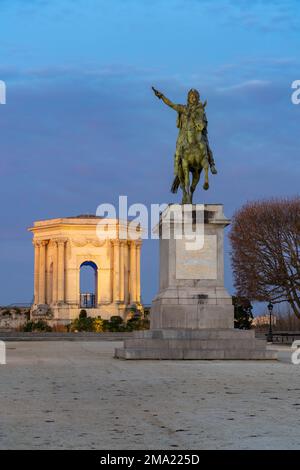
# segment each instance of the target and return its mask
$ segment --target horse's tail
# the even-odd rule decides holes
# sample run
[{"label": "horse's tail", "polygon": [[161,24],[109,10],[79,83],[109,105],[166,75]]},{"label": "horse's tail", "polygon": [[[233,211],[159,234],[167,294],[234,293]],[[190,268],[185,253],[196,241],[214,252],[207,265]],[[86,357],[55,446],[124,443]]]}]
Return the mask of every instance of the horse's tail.
[{"label": "horse's tail", "polygon": [[179,177],[177,175],[174,179],[174,180],[171,187],[171,192],[175,194],[176,193],[177,193],[180,183]]}]

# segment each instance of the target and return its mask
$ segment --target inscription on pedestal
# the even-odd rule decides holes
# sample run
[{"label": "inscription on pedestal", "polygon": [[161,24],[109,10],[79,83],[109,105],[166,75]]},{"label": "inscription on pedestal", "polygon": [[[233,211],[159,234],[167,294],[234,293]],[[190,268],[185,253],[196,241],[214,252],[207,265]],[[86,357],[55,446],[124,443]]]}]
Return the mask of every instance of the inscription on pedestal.
[{"label": "inscription on pedestal", "polygon": [[205,235],[204,240],[204,246],[199,250],[186,250],[186,240],[176,240],[176,279],[194,279],[209,280],[217,278],[217,239],[216,235]]}]

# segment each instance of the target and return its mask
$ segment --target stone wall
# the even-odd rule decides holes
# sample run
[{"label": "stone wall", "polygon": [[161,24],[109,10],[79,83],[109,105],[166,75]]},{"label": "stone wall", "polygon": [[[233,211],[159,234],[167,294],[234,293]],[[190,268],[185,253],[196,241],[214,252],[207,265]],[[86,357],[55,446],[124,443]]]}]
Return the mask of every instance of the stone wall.
[{"label": "stone wall", "polygon": [[29,317],[29,308],[0,307],[0,330],[16,330],[20,328],[27,321]]}]

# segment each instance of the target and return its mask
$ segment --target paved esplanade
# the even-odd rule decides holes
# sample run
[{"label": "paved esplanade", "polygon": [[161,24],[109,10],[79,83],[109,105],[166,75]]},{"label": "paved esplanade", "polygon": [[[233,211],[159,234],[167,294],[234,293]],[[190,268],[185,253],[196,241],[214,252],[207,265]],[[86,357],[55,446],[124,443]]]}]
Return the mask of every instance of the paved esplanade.
[{"label": "paved esplanade", "polygon": [[143,361],[129,362],[112,359],[113,351],[121,343],[111,342],[9,342],[7,346],[8,364],[0,367],[1,398],[0,405],[0,448],[19,449],[145,449],[236,449],[265,449],[300,448],[300,389],[299,380],[300,366],[274,361]]}]

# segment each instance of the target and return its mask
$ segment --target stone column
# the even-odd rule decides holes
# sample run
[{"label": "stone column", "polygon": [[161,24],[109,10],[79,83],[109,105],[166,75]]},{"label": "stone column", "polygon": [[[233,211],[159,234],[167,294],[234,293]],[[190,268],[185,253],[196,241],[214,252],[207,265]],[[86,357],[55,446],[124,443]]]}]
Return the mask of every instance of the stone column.
[{"label": "stone column", "polygon": [[131,241],[130,244],[130,302],[132,303],[136,303],[137,299],[137,291],[136,286],[137,288],[136,271],[137,267],[136,258],[136,245],[135,241]]},{"label": "stone column", "polygon": [[114,266],[113,271],[113,301],[115,302],[119,302],[120,300],[120,265],[119,252],[120,244],[119,240],[114,240],[113,243],[114,250],[113,257]]},{"label": "stone column", "polygon": [[52,294],[52,303],[56,303],[58,298],[58,250],[57,240],[53,240],[53,275]]},{"label": "stone column", "polygon": [[113,243],[109,240],[106,242],[108,243],[109,257],[109,280],[108,285],[109,283],[109,288],[108,299],[109,303],[112,303],[113,301],[113,286],[114,278],[113,259]]},{"label": "stone column", "polygon": [[98,290],[99,294],[98,299],[98,304],[111,304],[113,301],[114,268],[113,255],[113,250],[114,250],[112,241],[108,240],[105,242],[106,252],[106,257],[103,252],[103,259],[98,269]]},{"label": "stone column", "polygon": [[53,287],[52,282],[53,284],[53,274],[52,269],[53,271],[53,266],[50,262],[49,257],[49,244],[46,253],[46,300],[46,304],[49,305],[52,303],[52,299]]},{"label": "stone column", "polygon": [[130,302],[129,295],[129,245],[127,241],[125,242],[124,257],[124,270],[125,274],[124,275],[124,302],[127,306]]},{"label": "stone column", "polygon": [[39,304],[45,304],[46,298],[46,267],[46,245],[48,244],[48,240],[42,240],[40,243],[39,265]]},{"label": "stone column", "polygon": [[140,272],[140,261],[141,245],[142,243],[139,239],[136,244],[136,300],[139,304],[141,300],[141,291]]},{"label": "stone column", "polygon": [[33,240],[34,250],[34,304],[39,304],[39,259],[40,243],[37,241]]},{"label": "stone column", "polygon": [[64,303],[65,299],[65,264],[64,260],[65,256],[65,251],[64,249],[66,240],[64,239],[59,239],[57,240],[58,248],[58,259],[57,282],[58,280],[57,287],[57,301],[60,302]]},{"label": "stone column", "polygon": [[120,241],[120,299],[118,299],[122,302],[124,302],[125,298],[124,299],[125,291],[125,280],[124,271],[125,271],[124,267],[125,252],[124,254],[125,248],[125,241]]}]

